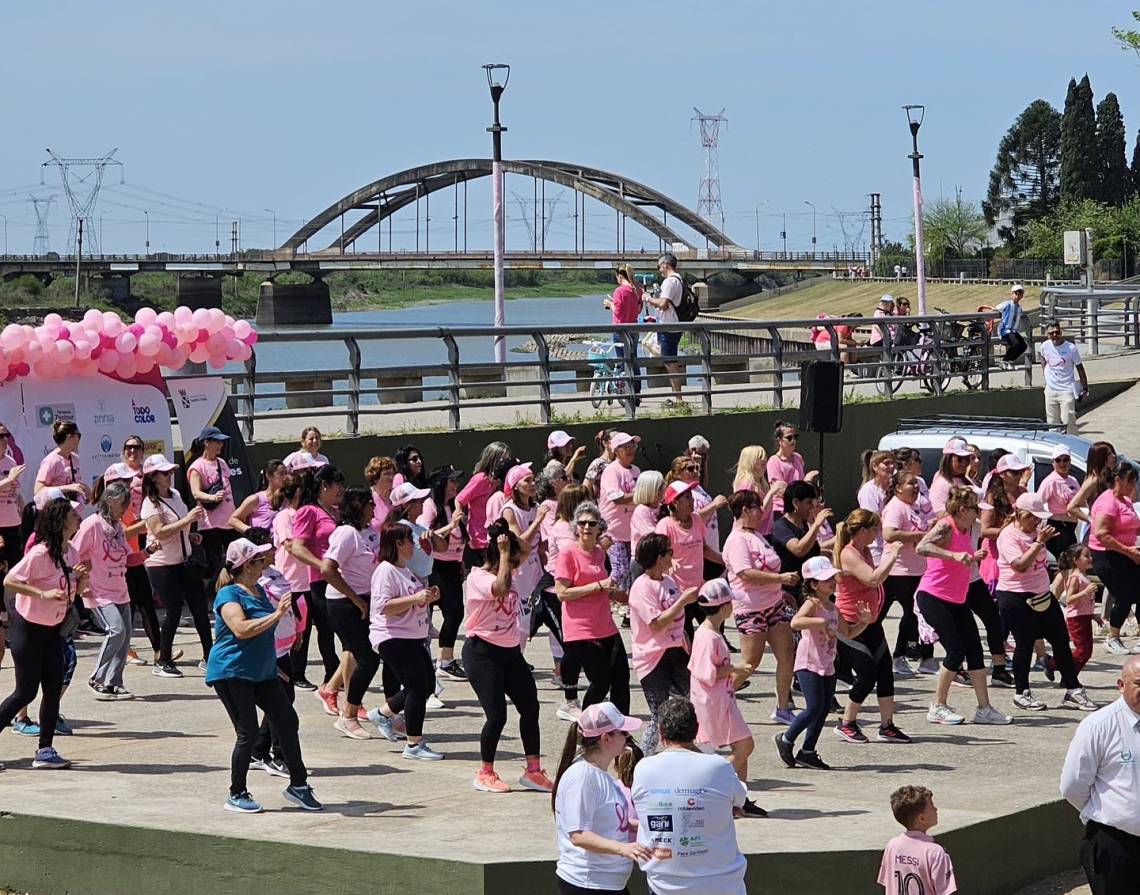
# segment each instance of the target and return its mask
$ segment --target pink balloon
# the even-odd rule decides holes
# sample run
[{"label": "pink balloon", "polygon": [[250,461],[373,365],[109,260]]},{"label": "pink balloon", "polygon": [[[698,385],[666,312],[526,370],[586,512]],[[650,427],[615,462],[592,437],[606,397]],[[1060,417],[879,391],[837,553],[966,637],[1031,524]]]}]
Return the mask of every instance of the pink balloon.
[{"label": "pink balloon", "polygon": [[198,329],[192,324],[179,325],[177,334],[179,343],[185,345],[192,345],[197,339],[198,333]]},{"label": "pink balloon", "polygon": [[219,332],[225,324],[225,313],[219,308],[212,308],[208,310],[208,318],[207,329],[212,333]]},{"label": "pink balloon", "polygon": [[103,331],[109,336],[113,338],[117,337],[124,329],[122,321],[115,312],[108,311],[103,314]]},{"label": "pink balloon", "polygon": [[100,357],[104,350],[104,349],[100,341],[96,340],[92,346],[89,355],[91,359],[96,360]]},{"label": "pink balloon", "polygon": [[178,370],[185,366],[188,360],[189,353],[185,347],[180,346],[172,349],[172,358],[167,366],[174,370]]},{"label": "pink balloon", "polygon": [[235,338],[235,333],[232,325],[226,324],[219,330],[219,334],[222,335],[227,344]]},{"label": "pink balloon", "polygon": [[8,324],[0,334],[0,344],[7,350],[14,350],[24,344],[24,335],[21,327],[16,324]]},{"label": "pink balloon", "polygon": [[58,333],[58,339],[71,339],[71,331],[68,326],[64,325],[59,328]]},{"label": "pink balloon", "polygon": [[82,337],[78,337],[73,342],[75,355],[77,359],[83,360],[90,359],[92,347],[89,341]]},{"label": "pink balloon", "polygon": [[143,325],[136,323],[132,323],[127,329],[127,331],[134,335],[136,339],[145,332],[145,328]]},{"label": "pink balloon", "polygon": [[221,332],[217,332],[209,336],[205,343],[205,345],[211,355],[224,355],[226,349],[227,343]]},{"label": "pink balloon", "polygon": [[255,330],[251,330],[248,336],[247,336],[241,340],[247,345],[251,347],[257,343],[258,339],[258,334]]},{"label": "pink balloon", "polygon": [[115,345],[117,350],[120,354],[131,354],[137,346],[138,342],[136,336],[130,332],[122,332],[116,339]]},{"label": "pink balloon", "polygon": [[210,320],[210,314],[208,309],[202,308],[198,308],[193,311],[192,316],[192,321],[197,328],[201,329],[206,328]]},{"label": "pink balloon", "polygon": [[210,353],[204,345],[197,345],[190,352],[188,358],[192,363],[204,363],[210,358]]},{"label": "pink balloon", "polygon": [[182,325],[188,324],[191,321],[193,313],[189,307],[185,306],[177,306],[173,313],[174,318],[177,324]]},{"label": "pink balloon", "polygon": [[38,340],[32,340],[26,344],[24,351],[27,358],[33,365],[43,356],[43,347]]},{"label": "pink balloon", "polygon": [[116,370],[119,362],[120,356],[116,350],[108,348],[104,350],[98,359],[98,367],[101,373],[111,373]]},{"label": "pink balloon", "polygon": [[199,343],[205,343],[209,338],[211,334],[209,330],[205,328],[199,328],[195,341]]},{"label": "pink balloon", "polygon": [[233,325],[234,336],[238,339],[244,341],[252,329],[248,321],[244,320],[237,320]]},{"label": "pink balloon", "polygon": [[97,309],[92,308],[87,310],[84,315],[82,321],[85,327],[89,329],[101,329],[103,324],[103,313]]},{"label": "pink balloon", "polygon": [[147,307],[142,307],[136,313],[134,319],[135,323],[144,326],[152,324],[156,321],[158,314],[153,308]]},{"label": "pink balloon", "polygon": [[174,349],[164,343],[160,343],[157,352],[154,356],[155,361],[160,365],[166,367],[170,367],[174,354]]},{"label": "pink balloon", "polygon": [[37,360],[33,365],[33,370],[38,377],[43,378],[49,378],[50,365],[42,360]]},{"label": "pink balloon", "polygon": [[176,320],[174,313],[168,311],[164,311],[157,314],[156,321],[159,325],[167,329],[171,329],[174,327]]},{"label": "pink balloon", "polygon": [[211,355],[208,360],[208,365],[214,369],[222,369],[226,364],[226,359],[224,356],[216,355]]},{"label": "pink balloon", "polygon": [[138,345],[138,351],[143,357],[152,358],[158,353],[159,347],[163,344],[157,337],[150,333],[145,333],[139,338]]},{"label": "pink balloon", "polygon": [[242,342],[238,342],[238,348],[235,357],[236,360],[243,362],[247,361],[252,357],[253,351],[250,346]]},{"label": "pink balloon", "polygon": [[17,375],[22,376],[27,376],[31,372],[31,368],[29,364],[25,362],[22,362],[16,365],[16,369]]},{"label": "pink balloon", "polygon": [[121,356],[115,372],[118,377],[125,380],[133,378],[136,374],[137,370],[137,365],[133,355]]},{"label": "pink balloon", "polygon": [[175,333],[169,330],[165,330],[162,336],[162,340],[165,345],[172,349],[178,346],[178,339]]},{"label": "pink balloon", "polygon": [[50,313],[45,316],[44,321],[45,325],[54,327],[58,329],[63,323],[62,317],[57,313]]},{"label": "pink balloon", "polygon": [[146,374],[155,368],[156,364],[155,357],[143,356],[138,359],[137,370],[137,374],[142,375]]},{"label": "pink balloon", "polygon": [[55,350],[57,357],[57,363],[62,364],[69,364],[75,356],[75,347],[70,341],[62,340],[57,342]]}]

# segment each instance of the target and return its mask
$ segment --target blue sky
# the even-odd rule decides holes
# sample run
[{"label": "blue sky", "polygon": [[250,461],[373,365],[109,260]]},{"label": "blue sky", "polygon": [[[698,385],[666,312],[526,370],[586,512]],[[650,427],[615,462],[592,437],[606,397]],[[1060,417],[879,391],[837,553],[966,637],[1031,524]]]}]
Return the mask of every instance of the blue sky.
[{"label": "blue sky", "polygon": [[[1068,79],[1089,72],[1097,101],[1110,89],[1119,96],[1132,142],[1140,121],[1138,60],[1115,46],[1108,29],[1129,19],[1128,4],[1014,0],[954,3],[710,2],[459,3],[455,2],[302,4],[284,0],[167,4],[121,0],[106,5],[50,1],[8,5],[2,16],[5,137],[0,143],[0,204],[11,252],[30,252],[36,223],[26,193],[58,196],[50,212],[52,249],[65,250],[68,214],[54,170],[39,187],[45,146],[67,156],[99,155],[117,146],[126,184],[111,170],[99,207],[106,251],[141,252],[148,210],[152,251],[212,251],[216,215],[226,249],[229,219],[242,217],[244,246],[268,246],[275,210],[279,242],[301,222],[352,189],[385,174],[429,161],[489,154],[490,103],[480,64],[507,61],[514,67],[503,103],[506,157],[559,159],[621,172],[695,207],[703,155],[691,121],[693,105],[729,117],[719,150],[726,229],[741,245],[755,247],[758,202],[761,245],[778,249],[781,213],[788,212],[788,249],[809,249],[815,202],[820,250],[845,242],[837,210],[855,240],[870,191],[881,192],[888,237],[903,237],[910,223],[909,135],[900,105],[912,101],[928,107],[921,137],[925,193],[982,198],[999,139],[1026,104],[1041,96],[1061,108]],[[489,197],[473,187],[469,196],[471,244],[487,243]],[[588,211],[590,244],[612,245],[614,226],[597,205]],[[433,208],[432,244],[441,246],[452,239],[450,198]],[[572,241],[569,193],[554,212],[549,245]],[[510,196],[508,244],[521,249],[526,239],[517,200]],[[411,240],[414,216],[396,222],[396,242]],[[628,246],[657,243],[630,224]],[[530,181],[507,185],[530,202]]]}]

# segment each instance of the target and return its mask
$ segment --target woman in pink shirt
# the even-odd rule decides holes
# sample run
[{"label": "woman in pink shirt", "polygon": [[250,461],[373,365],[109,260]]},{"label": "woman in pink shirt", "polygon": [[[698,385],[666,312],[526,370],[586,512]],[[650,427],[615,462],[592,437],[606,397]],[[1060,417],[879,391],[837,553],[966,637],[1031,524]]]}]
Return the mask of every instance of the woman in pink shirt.
[{"label": "woman in pink shirt", "polygon": [[71,499],[83,504],[89,499],[89,490],[82,480],[78,452],[81,436],[77,424],[73,421],[56,419],[52,425],[52,437],[57,447],[45,456],[39,466],[34,484],[34,494],[48,487],[58,487]]},{"label": "woman in pink shirt", "polygon": [[38,748],[32,764],[33,768],[65,768],[70,765],[53,747],[64,680],[64,653],[61,626],[78,591],[85,586],[86,567],[79,563],[70,542],[79,527],[79,518],[70,501],[58,499],[50,502],[39,512],[36,522],[36,543],[5,576],[4,587],[15,593],[14,610],[10,616],[9,645],[15,667],[15,689],[0,705],[0,731],[8,727],[23,707],[32,703],[40,691]]},{"label": "woman in pink shirt", "polygon": [[985,551],[975,549],[973,530],[978,510],[978,498],[970,488],[954,488],[946,502],[946,513],[920,541],[917,550],[927,563],[914,600],[926,621],[935,631],[947,652],[939,672],[935,700],[927,714],[928,722],[942,724],[958,724],[965,720],[947,705],[950,685],[964,662],[978,701],[973,723],[1006,725],[1013,720],[994,709],[989,700],[983,653],[976,621],[967,602],[971,569],[984,555]]},{"label": "woman in pink shirt", "polygon": [[488,526],[488,538],[493,540],[483,566],[470,570],[466,583],[466,638],[463,650],[463,663],[485,715],[485,721],[480,734],[480,766],[473,783],[475,790],[503,794],[511,789],[494,770],[498,744],[507,720],[506,702],[508,697],[519,713],[519,731],[527,764],[519,783],[525,789],[549,793],[554,788],[540,763],[539,702],[534,678],[522,654],[517,627],[520,595],[513,585],[513,574],[523,557],[520,542],[501,519]]},{"label": "woman in pink shirt", "polygon": [[1059,533],[1047,546],[1052,555],[1058,558],[1071,546],[1077,542],[1076,529],[1078,521],[1089,521],[1086,512],[1079,508],[1069,511],[1069,505],[1080,489],[1080,483],[1071,475],[1072,461],[1069,449],[1063,445],[1057,445],[1052,452],[1053,469],[1038,485],[1037,492],[1051,512],[1051,524]]},{"label": "woman in pink shirt", "polygon": [[[879,534],[881,524],[879,515],[857,508],[837,527],[833,563],[840,571],[835,602],[841,616],[849,623],[859,623],[861,607],[869,607],[873,618],[879,619],[883,602],[882,585],[898,557],[903,544],[894,542],[885,549],[881,563],[874,565],[869,546]],[[860,730],[857,719],[863,703],[873,689],[877,695],[880,718],[877,740],[885,742],[908,743],[912,740],[894,725],[895,690],[892,664],[881,622],[873,621],[853,640],[839,640],[839,654],[856,674],[841,721],[835,729],[840,738],[852,743],[867,743],[867,736]]]},{"label": "woman in pink shirt", "polygon": [[236,508],[230,483],[231,471],[221,455],[229,437],[215,426],[207,426],[191,446],[190,457],[194,458],[187,467],[187,478],[189,483],[191,498],[207,511],[198,526],[207,563],[204,577],[208,590],[213,590],[213,582],[225,559],[226,547],[237,535],[228,523]]},{"label": "woman in pink shirt", "polygon": [[[892,485],[896,467],[893,453],[889,451],[879,451],[865,450],[861,456],[862,482],[857,494],[857,502],[860,507],[881,516],[886,505],[893,495]],[[872,556],[877,563],[881,558],[883,547],[882,534],[879,539],[872,544]]]},{"label": "woman in pink shirt", "polygon": [[276,551],[273,565],[287,580],[294,598],[293,605],[297,605],[297,596],[307,594],[309,590],[308,568],[292,555],[290,549],[296,512],[302,497],[303,481],[301,477],[288,474],[275,494],[276,514],[273,521],[272,532],[272,541]]},{"label": "woman in pink shirt", "polygon": [[780,557],[758,530],[763,514],[762,502],[754,491],[737,491],[729,501],[735,522],[722,550],[729,584],[732,588],[735,620],[740,635],[742,659],[748,665],[758,667],[763,657],[766,645],[770,645],[777,662],[775,681],[776,705],[771,718],[783,724],[789,724],[795,715],[790,708],[795,646],[789,622],[789,607],[783,589],[798,586],[800,578],[797,572],[782,573]]},{"label": "woman in pink shirt", "polygon": [[1093,569],[1112,596],[1112,605],[1107,610],[1109,632],[1105,644],[1110,654],[1140,653],[1140,645],[1127,648],[1120,639],[1121,628],[1140,595],[1140,550],[1137,546],[1137,534],[1140,530],[1140,521],[1132,505],[1136,498],[1137,472],[1129,463],[1120,463],[1111,474],[1111,487],[1096,498],[1089,512],[1093,522],[1088,542],[1093,558]]},{"label": "woman in pink shirt", "polygon": [[[407,566],[415,550],[413,529],[399,523],[387,522],[380,532],[379,562],[371,581],[369,640],[385,666],[385,703],[367,713],[384,737],[394,742],[400,737],[395,730],[395,717],[402,711],[405,716],[407,734],[403,757],[410,760],[440,761],[444,756],[429,746],[422,736],[427,702],[435,686],[435,670],[424,642],[428,634],[428,607],[439,598],[439,590],[431,586],[424,588]],[[399,693],[390,692],[397,680],[400,686]]]},{"label": "woman in pink shirt", "polygon": [[674,552],[673,576],[682,588],[699,587],[704,583],[704,558],[723,566],[722,554],[707,545],[704,538],[704,524],[700,516],[695,512],[692,491],[696,486],[696,481],[688,482],[674,481],[666,487],[656,529],[657,533],[666,535],[669,539]]},{"label": "woman in pink shirt", "polygon": [[640,470],[633,464],[640,438],[623,432],[613,432],[610,442],[615,458],[604,470],[599,481],[598,500],[612,543],[608,551],[613,579],[622,590],[628,590],[630,582],[629,573],[631,554],[631,533],[630,522],[633,511],[633,495]]},{"label": "woman in pink shirt", "polygon": [[395,484],[396,466],[393,460],[388,457],[372,457],[364,469],[364,477],[371,490],[374,503],[374,511],[371,525],[375,531],[379,532],[387,520],[392,508],[390,498],[391,492]]},{"label": "woman in pink shirt", "polygon": [[967,486],[971,484],[966,477],[969,461],[972,454],[965,439],[960,437],[952,437],[946,443],[942,451],[942,456],[939,467],[930,484],[929,495],[932,511],[936,515],[943,515],[951,487],[960,486]]},{"label": "woman in pink shirt", "polygon": [[437,604],[443,617],[438,636],[438,672],[447,678],[460,681],[467,679],[464,669],[455,656],[454,650],[459,628],[463,618],[463,562],[465,512],[456,503],[458,482],[464,473],[446,464],[433,470],[430,477],[431,495],[425,500],[417,523],[446,541],[446,549],[433,552],[433,562],[429,583],[439,589],[440,598]]},{"label": "woman in pink shirt", "polygon": [[10,434],[6,425],[0,423],[0,556],[10,569],[23,557],[23,544],[20,537],[22,498],[20,494],[20,479],[27,466],[18,462],[9,451]]},{"label": "woman in pink shirt", "polygon": [[[319,468],[306,478],[306,489],[294,518],[292,537],[289,542],[291,555],[308,568],[309,591],[308,595],[309,615],[303,634],[302,645],[293,655],[293,681],[297,688],[311,691],[319,689],[307,679],[308,646],[312,630],[316,626],[318,637],[318,648],[322,659],[324,674],[322,680],[323,693],[336,695],[340,688],[340,657],[336,649],[334,632],[328,617],[325,602],[327,584],[321,573],[321,564],[332,534],[339,523],[338,506],[344,491],[345,476],[331,464]],[[321,695],[328,705],[328,695]]]},{"label": "woman in pink shirt", "polygon": [[123,674],[129,649],[132,626],[131,602],[126,580],[127,561],[130,551],[122,521],[130,501],[130,488],[124,481],[113,481],[104,488],[97,503],[97,511],[82,522],[72,543],[79,560],[89,568],[86,590],[81,594],[87,606],[94,611],[106,633],[97,661],[96,668],[88,684],[96,700],[133,699],[133,694],[124,687]]},{"label": "woman in pink shirt", "polygon": [[566,658],[577,662],[591,684],[582,701],[582,709],[608,699],[624,713],[630,708],[629,667],[624,645],[611,613],[610,601],[627,602],[627,595],[606,571],[604,551],[599,543],[605,524],[597,504],[588,501],[577,506],[574,515],[575,541],[559,550],[554,573],[556,595],[562,603],[563,636]]},{"label": "woman in pink shirt", "polygon": [[664,475],[655,470],[646,470],[639,474],[633,497],[634,508],[630,520],[630,546],[632,559],[631,564],[631,580],[636,580],[636,577],[644,571],[636,561],[637,547],[643,537],[655,531],[661,501],[665,487]]},{"label": "woman in pink shirt", "polygon": [[732,487],[732,491],[749,490],[757,493],[762,501],[764,516],[759,532],[766,537],[771,536],[773,528],[775,499],[782,496],[788,483],[783,481],[769,483],[767,475],[767,452],[761,445],[746,445],[739,453]]},{"label": "woman in pink shirt", "polygon": [[483,552],[487,545],[487,520],[486,507],[488,498],[502,487],[502,481],[494,477],[496,470],[503,461],[511,456],[510,449],[505,443],[496,441],[485,446],[469,480],[456,497],[456,504],[463,508],[467,518],[468,541],[464,551],[464,564],[468,569],[481,566],[485,558]]},{"label": "woman in pink shirt", "polygon": [[[782,482],[786,485],[799,480],[813,482],[820,473],[815,470],[806,473],[803,457],[796,450],[798,435],[796,427],[786,422],[779,422],[775,428],[775,441],[776,453],[768,459],[766,468],[768,480],[772,483]],[[774,511],[777,516],[783,512],[783,496],[777,496],[774,501]]]},{"label": "woman in pink shirt", "polygon": [[523,546],[525,555],[519,568],[515,573],[515,586],[522,598],[518,622],[520,643],[524,649],[531,632],[532,596],[538,587],[544,572],[540,549],[541,543],[540,529],[543,521],[549,512],[549,505],[540,506],[537,501],[537,487],[530,462],[514,466],[506,475],[505,487],[511,494],[502,511],[502,517]]},{"label": "woman in pink shirt", "polygon": [[925,558],[917,553],[916,548],[930,526],[930,518],[920,510],[919,479],[913,472],[899,471],[888,488],[892,495],[882,510],[883,538],[886,543],[900,543],[902,547],[899,557],[884,583],[884,600],[880,623],[893,603],[899,603],[902,612],[893,653],[895,676],[908,678],[916,673],[906,658],[908,652],[914,651],[922,661],[929,661],[933,655],[933,645],[919,643],[919,625],[914,610],[914,596],[926,565]]},{"label": "woman in pink shirt", "polygon": [[654,754],[658,744],[657,709],[671,696],[689,697],[688,645],[684,635],[685,608],[697,601],[699,588],[689,588],[683,591],[668,572],[672,564],[672,549],[665,535],[649,533],[639,543],[636,559],[643,572],[633,584],[629,600],[632,643],[633,668],[641,685],[649,710],[650,719],[643,732],[641,747],[645,755]]},{"label": "woman in pink shirt", "polygon": [[1016,500],[1014,522],[1003,529],[997,540],[999,574],[996,595],[1001,613],[1015,639],[1013,666],[1016,691],[1013,703],[1021,709],[1042,710],[1046,704],[1035,697],[1029,687],[1030,660],[1037,640],[1042,637],[1053,646],[1053,658],[1066,691],[1063,702],[1084,711],[1091,711],[1097,708],[1081,686],[1076,672],[1063,613],[1059,604],[1051,592],[1045,545],[1057,532],[1048,523],[1050,512],[1035,494],[1024,494]]}]

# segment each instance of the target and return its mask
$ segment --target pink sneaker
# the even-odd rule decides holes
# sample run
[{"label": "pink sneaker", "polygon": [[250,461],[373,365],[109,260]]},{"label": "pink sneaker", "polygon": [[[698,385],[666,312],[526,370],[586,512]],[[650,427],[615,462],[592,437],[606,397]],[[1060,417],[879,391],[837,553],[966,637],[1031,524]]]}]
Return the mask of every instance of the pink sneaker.
[{"label": "pink sneaker", "polygon": [[550,793],[554,790],[554,785],[542,768],[532,771],[527,771],[520,777],[519,784],[525,788],[539,792]]},{"label": "pink sneaker", "polygon": [[510,787],[503,781],[495,771],[487,771],[480,769],[477,773],[473,782],[474,789],[485,792],[496,793],[505,793],[510,791]]},{"label": "pink sneaker", "polygon": [[358,721],[365,721],[369,720],[368,711],[362,706],[358,707],[358,708],[356,717]]},{"label": "pink sneaker", "polygon": [[340,718],[340,714],[338,702],[338,693],[334,691],[331,692],[326,690],[322,686],[317,688],[316,695],[323,705],[324,712],[329,715]]},{"label": "pink sneaker", "polygon": [[356,719],[349,718],[341,716],[334,724],[335,729],[349,738],[365,740],[371,738],[367,731],[362,727]]}]

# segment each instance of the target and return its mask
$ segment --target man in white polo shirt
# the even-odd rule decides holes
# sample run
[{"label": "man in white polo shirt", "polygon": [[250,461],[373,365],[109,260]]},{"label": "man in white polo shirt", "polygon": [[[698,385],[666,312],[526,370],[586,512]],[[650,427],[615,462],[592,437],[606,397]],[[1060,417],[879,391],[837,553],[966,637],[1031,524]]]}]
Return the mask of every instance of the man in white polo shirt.
[{"label": "man in white polo shirt", "polygon": [[1069,434],[1077,434],[1076,413],[1076,401],[1087,397],[1088,385],[1086,373],[1077,346],[1065,339],[1060,322],[1054,321],[1047,326],[1047,339],[1039,348],[1045,383],[1044,397],[1047,422],[1051,424],[1064,424]]},{"label": "man in white polo shirt", "polygon": [[1140,656],[1132,656],[1125,663],[1117,682],[1120,698],[1090,715],[1081,722],[1068,749],[1061,777],[1060,792],[1078,810],[1087,830],[1079,854],[1093,895],[1135,895],[1140,885],[1140,707]]}]

